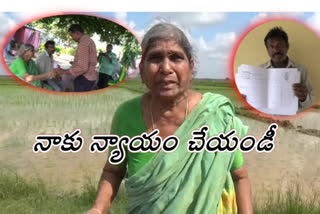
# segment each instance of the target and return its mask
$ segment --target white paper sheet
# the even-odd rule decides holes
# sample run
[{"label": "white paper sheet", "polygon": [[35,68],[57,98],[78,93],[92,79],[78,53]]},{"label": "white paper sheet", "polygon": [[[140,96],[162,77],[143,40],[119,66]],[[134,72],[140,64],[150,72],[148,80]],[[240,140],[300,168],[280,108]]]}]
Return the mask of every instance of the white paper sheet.
[{"label": "white paper sheet", "polygon": [[238,72],[235,77],[236,83],[240,93],[246,95],[247,102],[255,108],[260,111],[268,114],[275,115],[293,115],[297,113],[298,109],[298,98],[294,94],[292,86],[295,83],[300,83],[300,72],[295,68],[278,68],[266,69],[259,67],[248,65],[242,65],[238,67]]}]

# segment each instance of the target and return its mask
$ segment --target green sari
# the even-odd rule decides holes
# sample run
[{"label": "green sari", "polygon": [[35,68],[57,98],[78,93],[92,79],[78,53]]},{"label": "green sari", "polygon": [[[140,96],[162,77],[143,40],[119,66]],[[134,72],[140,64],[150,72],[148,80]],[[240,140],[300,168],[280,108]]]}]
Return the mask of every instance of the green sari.
[{"label": "green sari", "polygon": [[[27,66],[26,62],[21,58],[19,57],[15,60],[14,60],[10,67],[9,67],[12,72],[21,79],[24,80],[22,77],[23,75],[27,73],[30,75],[39,75],[35,62],[31,59],[28,64]],[[32,85],[42,88],[42,85],[40,80],[35,81],[29,82]]]},{"label": "green sari", "polygon": [[129,199],[128,206],[129,213],[139,214],[141,213],[156,214],[160,213],[169,214],[177,213],[186,214],[208,214],[237,213],[237,209],[235,197],[235,192],[230,171],[233,161],[235,152],[221,152],[211,153],[207,152],[191,153],[187,152],[187,143],[191,136],[192,131],[199,128],[203,125],[208,125],[210,129],[208,133],[208,137],[219,134],[221,132],[227,132],[233,128],[237,130],[237,135],[242,138],[247,132],[248,128],[242,124],[240,120],[234,116],[234,111],[233,106],[229,100],[223,96],[206,92],[201,100],[174,134],[180,139],[180,145],[174,152],[166,153],[161,151],[141,169],[125,181]]}]

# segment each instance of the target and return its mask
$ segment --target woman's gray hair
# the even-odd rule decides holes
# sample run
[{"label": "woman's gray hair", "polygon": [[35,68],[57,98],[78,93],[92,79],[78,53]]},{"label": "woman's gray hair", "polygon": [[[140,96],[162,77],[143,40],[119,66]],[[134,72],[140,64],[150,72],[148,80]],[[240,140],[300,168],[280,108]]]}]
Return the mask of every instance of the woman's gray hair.
[{"label": "woman's gray hair", "polygon": [[143,58],[150,48],[154,46],[157,41],[167,41],[171,40],[175,41],[180,45],[178,46],[182,47],[190,63],[191,63],[191,59],[194,59],[193,49],[189,41],[185,35],[182,30],[181,30],[176,26],[172,24],[166,23],[160,23],[155,25],[145,34],[141,44],[142,48],[142,58]]},{"label": "woman's gray hair", "polygon": [[18,51],[17,55],[22,58],[24,57],[25,53],[32,49],[34,50],[34,46],[30,44],[22,44],[19,50]]}]

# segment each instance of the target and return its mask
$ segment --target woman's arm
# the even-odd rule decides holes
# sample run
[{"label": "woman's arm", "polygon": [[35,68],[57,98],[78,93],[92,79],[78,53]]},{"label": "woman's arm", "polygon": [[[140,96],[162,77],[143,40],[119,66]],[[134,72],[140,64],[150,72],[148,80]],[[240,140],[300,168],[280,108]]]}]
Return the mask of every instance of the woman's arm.
[{"label": "woman's arm", "polygon": [[50,79],[56,76],[57,74],[56,69],[54,69],[49,72],[37,75],[31,75],[27,73],[22,76],[22,77],[26,82],[30,82],[39,80],[43,80]]},{"label": "woman's arm", "polygon": [[108,162],[107,162],[104,168],[100,179],[98,191],[95,203],[92,209],[91,209],[86,213],[89,214],[104,214],[107,212],[111,205],[112,200],[113,200],[117,193],[122,180],[124,178],[126,171],[126,167],[119,167],[112,165]]},{"label": "woman's arm", "polygon": [[242,166],[241,168],[234,170],[231,172],[234,183],[235,184],[236,196],[238,211],[239,214],[253,214],[252,199],[251,188],[247,170]]}]

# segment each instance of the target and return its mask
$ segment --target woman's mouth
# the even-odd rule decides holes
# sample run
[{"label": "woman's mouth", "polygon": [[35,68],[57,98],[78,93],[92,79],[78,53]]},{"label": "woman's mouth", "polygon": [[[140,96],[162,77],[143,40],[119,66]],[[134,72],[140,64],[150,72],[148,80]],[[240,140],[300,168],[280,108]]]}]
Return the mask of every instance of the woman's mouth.
[{"label": "woman's mouth", "polygon": [[176,83],[175,81],[169,80],[162,80],[164,81],[160,81],[159,84],[160,88],[167,90],[172,88]]}]

